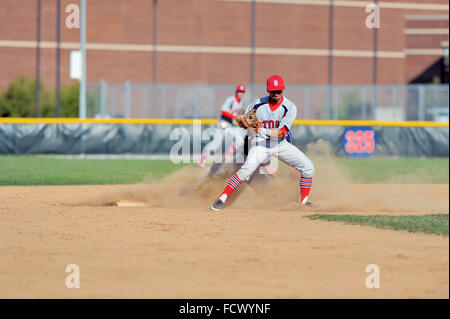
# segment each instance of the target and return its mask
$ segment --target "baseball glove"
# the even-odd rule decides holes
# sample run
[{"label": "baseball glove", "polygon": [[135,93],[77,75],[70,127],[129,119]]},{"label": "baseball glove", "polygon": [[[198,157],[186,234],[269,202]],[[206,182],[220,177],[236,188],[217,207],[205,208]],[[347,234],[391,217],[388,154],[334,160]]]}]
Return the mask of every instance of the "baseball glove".
[{"label": "baseball glove", "polygon": [[258,129],[261,127],[261,123],[257,117],[256,116],[256,110],[254,109],[252,109],[248,112],[242,117],[240,122],[244,128],[253,128]]}]

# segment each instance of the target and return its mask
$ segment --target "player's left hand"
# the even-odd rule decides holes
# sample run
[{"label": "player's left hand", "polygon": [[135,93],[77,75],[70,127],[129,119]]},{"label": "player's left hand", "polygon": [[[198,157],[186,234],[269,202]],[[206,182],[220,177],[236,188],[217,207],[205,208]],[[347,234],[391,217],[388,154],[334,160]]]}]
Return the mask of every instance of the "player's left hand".
[{"label": "player's left hand", "polygon": [[242,124],[244,128],[251,128],[255,129],[255,133],[261,127],[261,123],[257,117],[256,116],[256,111],[253,109],[252,109],[240,119],[240,123]]}]

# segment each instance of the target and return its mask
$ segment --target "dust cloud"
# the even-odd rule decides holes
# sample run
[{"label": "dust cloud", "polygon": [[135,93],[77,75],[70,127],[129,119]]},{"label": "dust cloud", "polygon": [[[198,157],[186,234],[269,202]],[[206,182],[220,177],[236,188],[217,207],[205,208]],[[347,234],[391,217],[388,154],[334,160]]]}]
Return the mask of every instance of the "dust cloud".
[{"label": "dust cloud", "polygon": [[[309,145],[306,152],[315,165],[316,171],[310,196],[311,207],[303,207],[299,209],[310,212],[381,212],[385,213],[402,211],[409,212],[433,212],[448,213],[449,209],[448,198],[448,188],[435,188],[433,184],[424,185],[420,184],[358,184],[351,180],[350,173],[342,166],[337,163],[329,145],[322,140],[312,145]],[[220,195],[234,171],[232,170],[223,176],[213,177],[207,177],[208,168],[189,166],[181,169],[162,179],[154,180],[148,177],[141,183],[132,185],[124,185],[123,189],[112,192],[91,200],[87,205],[113,205],[119,201],[128,200],[146,203],[150,207],[159,207],[181,209],[202,209],[209,208],[215,199]],[[276,177],[271,177],[259,174],[257,170],[254,174],[253,180],[249,183],[243,183],[238,190],[231,195],[225,207],[233,209],[255,209],[275,211],[298,210],[299,183],[300,173],[279,161],[280,176]]]}]

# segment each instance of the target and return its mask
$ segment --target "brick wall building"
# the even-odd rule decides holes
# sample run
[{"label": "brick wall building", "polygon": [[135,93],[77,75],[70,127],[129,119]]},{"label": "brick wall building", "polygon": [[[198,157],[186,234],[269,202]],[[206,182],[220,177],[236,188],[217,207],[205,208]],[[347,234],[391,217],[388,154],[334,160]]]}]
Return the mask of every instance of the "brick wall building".
[{"label": "brick wall building", "polygon": [[[102,78],[109,82],[121,82],[196,83],[250,83],[252,54],[252,0],[87,0],[87,82],[99,82]],[[263,83],[268,76],[274,73],[284,76],[287,83],[306,84],[326,84],[329,80],[329,55],[332,54],[332,84],[371,84],[373,76],[374,29],[367,28],[365,22],[368,14],[365,7],[373,1],[335,0],[333,10],[333,51],[329,51],[330,0],[255,0],[254,65],[254,83]],[[442,56],[442,45],[448,45],[448,0],[380,0],[380,26],[378,33],[377,81],[381,84],[404,84],[412,80]],[[34,77],[36,65],[36,40],[37,0],[0,0],[0,88],[6,87],[12,78],[21,75]],[[41,76],[48,85],[54,85],[56,76],[56,0],[41,0]],[[61,0],[61,81],[70,83],[70,52],[79,48],[79,29],[70,29],[65,26],[67,15],[65,9],[68,4],[79,4],[79,0]]]}]

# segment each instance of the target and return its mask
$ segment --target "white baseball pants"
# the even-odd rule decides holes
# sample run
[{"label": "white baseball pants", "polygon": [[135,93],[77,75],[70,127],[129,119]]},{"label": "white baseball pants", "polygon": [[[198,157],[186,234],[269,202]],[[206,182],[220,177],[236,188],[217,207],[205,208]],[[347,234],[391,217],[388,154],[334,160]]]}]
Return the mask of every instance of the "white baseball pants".
[{"label": "white baseball pants", "polygon": [[315,169],[311,160],[301,151],[295,146],[285,140],[281,142],[271,147],[259,146],[253,146],[249,151],[248,157],[243,165],[237,173],[238,176],[241,181],[248,181],[251,176],[261,163],[266,162],[269,157],[272,156],[276,157],[290,166],[300,171],[303,177],[313,177]]}]

